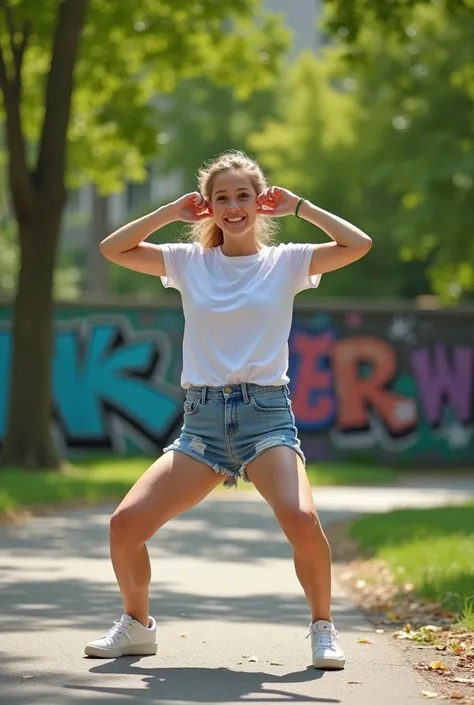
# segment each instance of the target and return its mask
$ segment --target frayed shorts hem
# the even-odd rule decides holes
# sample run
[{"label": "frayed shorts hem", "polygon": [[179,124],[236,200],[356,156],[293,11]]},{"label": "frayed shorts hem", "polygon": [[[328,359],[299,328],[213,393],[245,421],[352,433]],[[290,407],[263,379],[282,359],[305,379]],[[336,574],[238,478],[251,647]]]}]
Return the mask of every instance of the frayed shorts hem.
[{"label": "frayed shorts hem", "polygon": [[223,484],[226,489],[237,488],[239,479],[251,484],[252,482],[248,476],[246,470],[249,464],[255,460],[269,449],[277,447],[288,447],[295,451],[302,461],[306,468],[306,458],[301,448],[291,443],[282,441],[278,441],[269,444],[255,452],[253,456],[243,463],[237,471],[230,471],[223,467],[208,460],[202,455],[192,449],[180,447],[178,443],[174,443],[168,446],[163,449],[163,454],[170,451],[176,451],[188,456],[206,465],[216,473],[228,477],[223,480]]},{"label": "frayed shorts hem", "polygon": [[224,482],[224,486],[227,487],[237,486],[238,476],[222,467],[217,464],[214,464],[197,452],[187,448],[183,448],[176,444],[172,444],[163,449],[163,454],[170,451],[176,451],[194,459],[206,465],[217,474],[225,475],[227,478]]}]

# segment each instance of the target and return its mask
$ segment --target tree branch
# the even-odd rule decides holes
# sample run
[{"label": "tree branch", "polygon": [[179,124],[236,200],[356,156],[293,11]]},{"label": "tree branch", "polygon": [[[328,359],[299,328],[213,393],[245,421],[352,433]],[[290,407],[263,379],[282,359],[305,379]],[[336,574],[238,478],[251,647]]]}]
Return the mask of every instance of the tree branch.
[{"label": "tree branch", "polygon": [[54,33],[50,68],[47,80],[45,99],[45,109],[36,174],[37,182],[41,189],[52,196],[61,198],[63,194],[67,151],[67,136],[72,100],[74,70],[78,53],[79,42],[83,27],[88,0],[62,0],[59,5],[56,27]]},{"label": "tree branch", "polygon": [[15,30],[12,11],[11,8],[6,0],[0,0],[0,5],[4,12],[9,33],[10,43],[13,56],[14,55],[15,43]]},{"label": "tree branch", "polygon": [[6,65],[4,58],[3,52],[3,48],[0,44],[0,87],[4,96],[5,103],[6,99],[5,93],[9,90],[9,82]]},{"label": "tree branch", "polygon": [[21,75],[23,61],[27,46],[31,34],[32,28],[32,22],[28,20],[24,23],[21,41],[15,45],[14,54],[14,60],[16,75],[16,79],[21,87]]},{"label": "tree branch", "polygon": [[[22,64],[27,45],[31,32],[31,23],[28,19],[24,24],[20,42],[14,41],[17,34],[12,9],[6,0],[0,0],[0,8],[2,8],[5,16],[10,42],[10,48],[13,60],[14,70],[14,75],[12,81],[16,83],[19,89],[21,89],[21,78]],[[2,57],[6,75],[8,76],[5,59]]]},{"label": "tree branch", "polygon": [[26,154],[26,148],[24,135],[21,122],[21,73],[18,80],[13,81],[9,79],[2,46],[0,46],[0,87],[3,94],[5,110],[6,142],[8,154],[8,164],[10,187],[16,212],[19,213],[19,208],[28,204],[31,199],[31,183]]}]

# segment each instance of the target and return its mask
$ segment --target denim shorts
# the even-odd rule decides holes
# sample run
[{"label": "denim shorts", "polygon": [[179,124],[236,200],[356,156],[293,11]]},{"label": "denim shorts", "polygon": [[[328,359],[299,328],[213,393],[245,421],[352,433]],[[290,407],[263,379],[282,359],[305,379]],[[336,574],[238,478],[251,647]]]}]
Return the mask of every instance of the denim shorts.
[{"label": "denim shorts", "polygon": [[187,389],[184,404],[184,422],[179,437],[162,452],[173,450],[182,452],[208,465],[217,473],[227,476],[223,484],[227,487],[237,486],[238,478],[250,483],[246,471],[247,465],[269,448],[283,446],[293,448],[305,464],[305,459],[297,433],[288,386],[265,386],[243,383],[221,387],[191,387]]}]

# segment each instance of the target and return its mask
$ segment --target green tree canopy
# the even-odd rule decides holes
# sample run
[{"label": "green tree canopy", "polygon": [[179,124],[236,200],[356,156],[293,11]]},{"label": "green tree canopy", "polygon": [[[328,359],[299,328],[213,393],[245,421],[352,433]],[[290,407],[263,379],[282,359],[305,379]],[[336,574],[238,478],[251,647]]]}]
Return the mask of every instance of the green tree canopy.
[{"label": "green tree canopy", "polygon": [[[322,207],[356,223],[373,237],[376,244],[368,257],[325,278],[322,292],[325,296],[362,297],[393,297],[416,295],[426,291],[426,284],[417,267],[403,265],[399,262],[397,246],[387,220],[396,200],[374,178],[379,142],[372,114],[369,119],[354,92],[350,92],[338,78],[340,67],[340,51],[331,47],[319,59],[310,53],[303,54],[289,72],[281,92],[279,118],[267,121],[264,130],[252,136],[250,143],[271,176],[272,181],[291,189]],[[312,226],[293,219],[283,219],[281,237],[286,240],[323,241]]]},{"label": "green tree canopy", "polygon": [[376,27],[378,34],[384,37],[397,35],[398,39],[406,37],[406,29],[411,23],[420,8],[434,6],[442,11],[448,20],[462,21],[471,17],[474,12],[474,0],[325,0],[326,12],[324,23],[329,32],[344,40],[350,45],[357,44],[361,33],[367,26]]},{"label": "green tree canopy", "polygon": [[384,37],[375,29],[368,27],[360,32],[358,43],[365,60],[343,70],[355,80],[357,99],[364,108],[373,128],[380,136],[373,172],[379,183],[394,198],[394,207],[390,219],[390,225],[400,247],[404,261],[417,260],[425,262],[433,290],[445,299],[453,301],[471,295],[474,290],[474,212],[472,208],[474,180],[474,15],[450,14],[437,5],[419,6],[411,15],[411,23],[402,42],[396,36]]},{"label": "green tree canopy", "polygon": [[[354,266],[331,276],[330,293],[361,284],[368,295],[378,290],[388,295],[396,293],[412,296],[432,291],[451,303],[471,296],[474,290],[474,213],[472,206],[474,179],[474,141],[471,133],[474,119],[474,14],[450,12],[440,4],[422,4],[410,10],[410,24],[406,26],[403,38],[396,32],[382,32],[374,19],[358,29],[357,39],[349,49],[340,42],[318,59],[312,56],[301,59],[291,74],[278,121],[269,122],[262,134],[255,137],[253,143],[275,179],[285,180],[323,206],[359,224],[374,236],[375,246],[369,256]],[[291,236],[303,232],[294,225],[288,225]]]}]

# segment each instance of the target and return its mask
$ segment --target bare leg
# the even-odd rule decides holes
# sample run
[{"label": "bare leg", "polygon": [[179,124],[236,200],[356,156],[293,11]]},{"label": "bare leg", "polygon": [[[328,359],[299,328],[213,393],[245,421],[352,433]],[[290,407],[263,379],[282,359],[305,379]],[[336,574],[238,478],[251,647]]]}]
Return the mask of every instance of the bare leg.
[{"label": "bare leg", "polygon": [[197,504],[209,494],[224,479],[206,465],[180,452],[169,451],[159,458],[137,481],[115,511],[110,521],[110,546],[112,562],[122,597],[124,612],[148,627],[149,623],[149,585],[151,577],[151,568],[147,549],[145,543],[169,520]]},{"label": "bare leg", "polygon": [[331,554],[329,544],[320,523],[314,504],[311,488],[302,462],[296,452],[287,447],[275,447],[267,450],[248,466],[247,473],[252,482],[271,507],[283,531],[292,545],[296,573],[303,589],[311,611],[311,621],[322,620],[331,621]]}]

